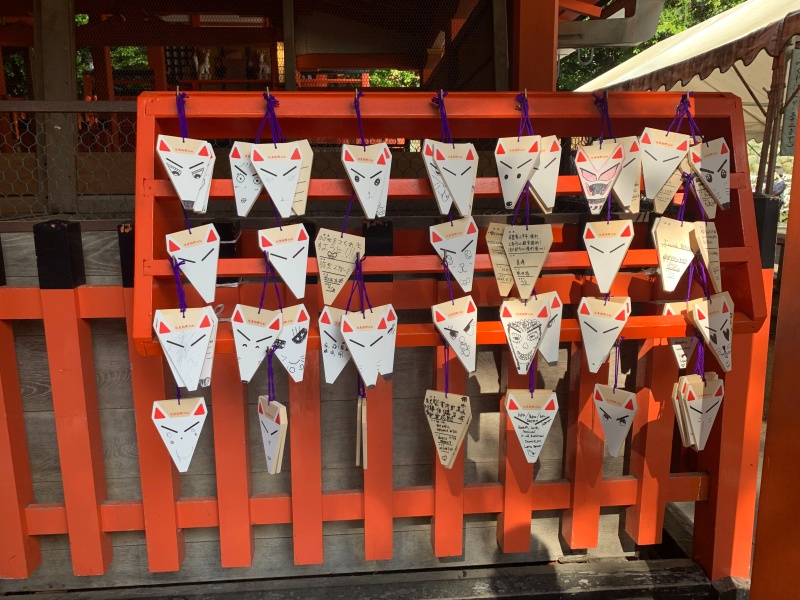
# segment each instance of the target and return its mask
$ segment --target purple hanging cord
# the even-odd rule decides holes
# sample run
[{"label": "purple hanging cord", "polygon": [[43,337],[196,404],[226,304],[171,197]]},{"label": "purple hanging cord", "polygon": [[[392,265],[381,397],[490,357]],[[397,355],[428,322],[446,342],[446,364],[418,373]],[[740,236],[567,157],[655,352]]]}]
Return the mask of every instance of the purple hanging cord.
[{"label": "purple hanging cord", "polygon": [[277,143],[285,141],[281,128],[279,124],[275,108],[280,106],[279,100],[266,91],[263,95],[267,103],[264,116],[260,124],[256,134],[255,143],[259,145],[266,122],[269,121],[273,145],[277,148]]},{"label": "purple hanging cord", "polygon": [[686,207],[688,203],[690,191],[693,195],[698,205],[703,221],[707,221],[705,210],[700,200],[695,183],[695,178],[694,174],[684,172],[680,172],[684,182],[682,200],[677,216],[678,220],[683,224],[685,217]]},{"label": "purple hanging cord", "polygon": [[265,272],[258,312],[260,314],[263,307],[268,279],[272,277],[276,296],[280,312],[282,313],[282,303],[277,283],[277,278],[270,262],[266,251],[262,251],[265,262]]},{"label": "purple hanging cord", "polygon": [[176,398],[179,406],[180,406],[181,400],[180,388],[176,383]]},{"label": "purple hanging cord", "polygon": [[607,210],[606,215],[607,223],[611,223],[610,222],[612,214],[612,195],[614,194],[609,194],[607,198]]},{"label": "purple hanging cord", "polygon": [[529,226],[530,220],[530,184],[526,182],[523,192],[521,192],[517,202],[513,217],[513,222],[516,223],[521,205],[523,204],[523,194],[524,196],[524,201],[526,208],[526,229],[527,231]]},{"label": "purple hanging cord", "polygon": [[676,114],[667,130],[667,134],[673,131],[679,132],[685,118],[689,122],[690,134],[695,145],[698,137],[705,143],[705,139],[702,134],[691,113],[691,103],[689,99],[695,93],[691,91],[683,94],[679,103],[676,108]]},{"label": "purple hanging cord", "polygon": [[341,233],[340,237],[343,238],[344,232],[345,234],[347,224],[355,195],[355,190],[351,194],[346,211],[342,226]]},{"label": "purple hanging cord", "polygon": [[447,262],[447,256],[445,253],[445,257],[442,260],[442,265],[448,289],[450,299],[452,304],[454,305],[454,297],[451,280],[451,275],[448,263]]},{"label": "purple hanging cord", "polygon": [[276,351],[276,346],[274,345],[268,349],[266,357],[267,357],[267,394],[268,404],[276,400],[273,364],[273,357]]},{"label": "purple hanging cord", "polygon": [[437,92],[437,96],[432,98],[431,101],[438,106],[440,115],[441,125],[441,138],[442,142],[452,144],[455,148],[455,144],[451,135],[449,125],[445,104],[445,97],[449,94],[441,89]]},{"label": "purple hanging cord", "polygon": [[529,370],[529,388],[530,396],[533,397],[535,389],[536,384],[537,370],[537,361],[535,356],[531,366]]},{"label": "purple hanging cord", "polygon": [[359,374],[357,377],[357,394],[359,398],[367,399],[366,389],[363,380]]},{"label": "purple hanging cord", "polygon": [[695,260],[697,263],[697,270],[699,275],[701,286],[706,297],[709,301],[711,299],[710,288],[709,286],[707,273],[705,265],[699,252],[695,256]]},{"label": "purple hanging cord", "polygon": [[620,367],[620,349],[621,343],[625,340],[624,336],[620,336],[616,343],[615,367],[614,378],[614,384],[613,391],[616,392],[618,385],[618,379]]},{"label": "purple hanging cord", "polygon": [[359,99],[364,95],[360,90],[356,90],[355,94],[354,105],[356,113],[362,147],[366,152],[366,143],[364,133],[362,120],[360,108],[360,103]]},{"label": "purple hanging cord", "polygon": [[692,286],[695,267],[695,258],[690,263],[689,268],[689,272],[686,291],[685,302],[688,303],[691,298],[691,290]]},{"label": "purple hanging cord", "polygon": [[533,135],[533,128],[530,120],[529,105],[526,91],[515,96],[515,100],[520,103],[519,110],[521,111],[518,138],[519,141],[524,132],[528,135]]},{"label": "purple hanging cord", "polygon": [[440,337],[440,340],[443,346],[444,358],[443,364],[444,378],[444,387],[445,397],[447,397],[449,393],[449,370],[450,352],[450,348],[448,344],[444,338]]},{"label": "purple hanging cord", "polygon": [[605,130],[607,127],[609,137],[613,138],[616,143],[617,140],[615,135],[614,135],[609,112],[608,103],[608,92],[604,91],[602,95],[592,94],[594,101],[600,112],[600,127],[599,146],[601,149],[604,139]]},{"label": "purple hanging cord", "polygon": [[183,141],[189,137],[185,108],[185,100],[190,97],[184,92],[176,91],[176,105],[178,116],[180,130]]},{"label": "purple hanging cord", "polygon": [[695,338],[697,339],[696,354],[696,358],[693,373],[700,376],[703,382],[706,382],[704,371],[705,355],[705,343],[699,331],[695,328]]},{"label": "purple hanging cord", "polygon": [[370,302],[363,277],[363,269],[362,264],[366,257],[359,259],[359,253],[356,254],[355,268],[350,292],[346,306],[345,313],[349,313],[351,304],[355,291],[358,290],[362,315],[365,315],[365,309],[367,305],[371,313],[373,308]]},{"label": "purple hanging cord", "polygon": [[181,273],[179,267],[186,263],[183,260],[179,261],[173,257],[169,257],[169,261],[172,269],[176,285],[180,311],[185,319],[185,312],[187,309],[187,305],[184,291],[181,280]]}]

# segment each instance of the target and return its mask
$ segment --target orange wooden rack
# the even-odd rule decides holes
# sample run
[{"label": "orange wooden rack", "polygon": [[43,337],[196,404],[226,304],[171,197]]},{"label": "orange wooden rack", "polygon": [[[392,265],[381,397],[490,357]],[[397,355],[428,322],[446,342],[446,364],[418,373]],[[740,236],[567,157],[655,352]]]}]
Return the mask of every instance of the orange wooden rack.
[{"label": "orange wooden rack", "polygon": [[[570,389],[564,480],[536,483],[509,421],[501,411],[498,482],[464,485],[464,447],[450,471],[434,459],[432,485],[394,489],[392,481],[392,383],[382,381],[369,393],[368,454],[363,490],[323,492],[320,410],[320,349],[318,328],[310,328],[304,382],[289,382],[291,494],[252,494],[249,458],[248,415],[245,385],[239,380],[230,324],[220,323],[212,385],[217,497],[182,498],[179,477],[149,417],[154,400],[163,399],[169,378],[152,331],[153,311],[176,306],[176,296],[164,244],[165,234],[184,228],[180,205],[154,154],[156,135],[178,133],[174,93],[144,93],[138,103],[135,288],[82,286],[74,290],[0,289],[0,355],[12,359],[0,361],[0,480],[6,482],[0,503],[0,577],[27,577],[40,561],[38,535],[68,534],[76,575],[105,573],[112,558],[110,532],[145,530],[150,571],[178,571],[184,556],[183,529],[218,526],[223,567],[249,567],[254,553],[253,525],[292,523],[295,564],[323,563],[323,522],[363,519],[366,561],[392,559],[393,519],[432,516],[432,543],[437,557],[461,556],[464,515],[497,514],[497,540],[503,552],[527,552],[530,546],[532,512],[562,509],[562,536],[573,550],[596,547],[601,508],[626,507],[626,531],[638,545],[660,542],[666,502],[697,501],[694,556],[712,578],[749,576],[754,497],[760,421],[752,421],[762,398],[749,380],[765,359],[756,353],[753,339],[762,334],[766,311],[740,100],[726,94],[695,95],[694,116],[707,137],[725,136],[733,146],[732,209],[718,213],[723,279],[735,302],[735,370],[726,375],[726,401],[704,452],[680,462],[693,468],[671,471],[674,419],[670,393],[679,373],[663,338],[689,334],[682,317],[661,317],[652,301],[679,297],[662,293],[659,278],[644,269],[657,267],[656,251],[647,247],[647,224],[641,223],[611,294],[631,296],[635,310],[621,335],[640,342],[636,389],[640,407],[631,430],[629,476],[603,478],[604,441],[590,396],[595,382],[607,383],[608,365],[593,375],[586,367],[573,309],[582,296],[599,295],[575,225],[554,225],[554,244],[536,290],[557,290],[566,305],[561,340],[570,343]],[[142,500],[107,501],[89,320],[125,317],[128,325]],[[34,504],[11,326],[11,320],[44,320],[64,486],[64,504]],[[373,304],[392,302],[397,310],[424,309],[448,297],[426,230],[395,232],[395,257],[369,257],[364,273],[415,273],[413,280],[368,284]],[[357,132],[351,92],[280,93],[279,119],[287,137],[340,140]],[[425,92],[374,92],[361,99],[365,133],[371,138],[436,138],[440,134],[438,113]],[[203,139],[252,139],[266,107],[260,93],[193,93],[186,104],[190,135]],[[461,138],[495,138],[517,132],[518,118],[513,93],[450,93],[446,103],[452,131]],[[595,135],[599,117],[589,94],[529,94],[536,132],[563,136]],[[610,93],[611,115],[617,135],[638,135],[645,126],[666,128],[674,114],[679,94]],[[220,276],[263,276],[254,231],[243,231],[241,258],[219,260]],[[482,233],[472,296],[481,307],[500,306]],[[430,323],[399,325],[397,346],[437,346],[439,337]],[[434,200],[427,179],[391,180],[390,199]],[[345,180],[312,180],[309,203],[349,198],[351,188]],[[218,288],[215,304],[258,303],[260,284]],[[479,323],[478,344],[506,346],[498,321]],[[456,359],[450,359],[451,390],[466,390],[466,374]],[[499,197],[499,181],[483,177],[476,184],[476,197]],[[308,286],[304,303],[313,316],[323,307],[320,286]],[[211,201],[233,200],[231,180],[214,180]],[[559,178],[560,194],[580,194],[576,177]],[[433,351],[436,385],[443,387],[443,350]],[[525,387],[524,378],[509,373],[505,386]],[[202,304],[198,296],[187,287],[189,306]],[[317,273],[316,260],[309,258],[308,274]]]}]

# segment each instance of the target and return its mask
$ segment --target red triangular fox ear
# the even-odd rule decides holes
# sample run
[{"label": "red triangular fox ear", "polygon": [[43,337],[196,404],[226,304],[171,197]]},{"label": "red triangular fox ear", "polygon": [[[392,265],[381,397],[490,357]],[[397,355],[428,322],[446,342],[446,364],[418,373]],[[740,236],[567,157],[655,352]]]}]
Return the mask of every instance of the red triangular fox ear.
[{"label": "red triangular fox ear", "polygon": [[502,144],[498,144],[497,151],[496,149],[496,154],[505,154],[505,150]]},{"label": "red triangular fox ear", "polygon": [[438,311],[435,311],[435,318],[436,322],[441,322],[445,320],[447,318]]},{"label": "red triangular fox ear", "polygon": [[432,242],[437,243],[442,241],[442,239],[440,235],[434,231],[432,231],[431,234],[431,238]]},{"label": "red triangular fox ear", "polygon": [[426,142],[424,150],[424,154],[427,156],[432,156],[433,154],[432,148],[430,144]]},{"label": "red triangular fox ear", "polygon": [[301,156],[298,148],[295,148],[293,153],[290,158],[290,160],[301,160]]},{"label": "red triangular fox ear", "polygon": [[624,157],[622,147],[618,147],[612,158],[612,159],[616,160],[620,160]]},{"label": "red triangular fox ear", "polygon": [[591,315],[591,312],[588,307],[588,304],[585,303],[584,302],[580,308],[580,314],[587,315]]},{"label": "red triangular fox ear", "polygon": [[624,308],[615,318],[615,320],[624,321],[626,316],[626,311]]},{"label": "red triangular fox ear", "polygon": [[470,222],[470,223],[467,229],[466,234],[473,234],[477,232],[477,230],[476,226],[474,222]]},{"label": "red triangular fox ear", "polygon": [[162,412],[158,406],[154,406],[153,418],[156,419],[165,419],[166,415]]},{"label": "red triangular fox ear", "polygon": [[466,160],[474,160],[474,155],[471,149],[470,149],[466,157]]},{"label": "red triangular fox ear", "polygon": [[180,250],[181,249],[179,245],[175,243],[172,239],[168,239],[168,248],[169,252],[176,252]]},{"label": "red triangular fox ear", "polygon": [[159,324],[159,334],[164,334],[171,333],[171,331],[169,327],[162,321]]},{"label": "red triangular fox ear", "polygon": [[241,157],[240,153],[239,152],[238,146],[234,146],[231,154],[231,158],[240,159]]},{"label": "red triangular fox ear", "polygon": [[280,329],[281,321],[280,317],[276,317],[270,325],[269,328],[271,330],[276,330]]},{"label": "red triangular fox ear", "polygon": [[515,401],[513,399],[509,399],[508,406],[507,405],[508,410],[519,410],[519,408]]},{"label": "red triangular fox ear", "polygon": [[344,153],[344,158],[346,162],[354,162],[354,160],[352,156],[349,151],[345,150]]},{"label": "red triangular fox ear", "polygon": [[596,389],[594,395],[594,399],[598,401],[604,401],[604,399],[602,395],[599,390]]},{"label": "red triangular fox ear", "polygon": [[385,318],[382,318],[377,328],[378,330],[382,330],[387,328],[387,326]]},{"label": "red triangular fox ear", "polygon": [[503,307],[502,316],[504,318],[510,318],[513,316],[511,312],[509,310],[507,306],[505,306]]},{"label": "red triangular fox ear", "polygon": [[576,156],[576,163],[582,163],[587,161],[588,159],[586,155],[583,151],[582,149],[579,149]]},{"label": "red triangular fox ear", "polygon": [[545,406],[545,410],[550,411],[555,409],[556,407],[555,403],[552,398],[550,400],[546,407]]},{"label": "red triangular fox ear", "polygon": [[240,311],[237,309],[234,313],[233,318],[232,318],[234,322],[242,323],[245,321],[244,320]]},{"label": "red triangular fox ear", "polygon": [[265,414],[264,411],[262,403],[259,400],[258,407],[258,412],[261,414]]},{"label": "red triangular fox ear", "polygon": [[687,140],[683,140],[685,141],[676,148],[679,151],[683,152],[688,150],[688,142]]},{"label": "red triangular fox ear", "polygon": [[437,148],[436,151],[436,159],[437,161],[442,160],[446,160],[445,156],[443,155],[441,151]]},{"label": "red triangular fox ear", "polygon": [[538,313],[538,318],[544,318],[548,316],[548,313],[546,305],[544,306],[543,306],[539,314]]},{"label": "red triangular fox ear", "polygon": [[385,165],[385,158],[383,154],[381,154],[378,159],[377,162],[378,165]]},{"label": "red triangular fox ear", "polygon": [[645,133],[643,137],[641,139],[641,143],[645,144],[649,144],[648,145],[652,143],[650,139],[649,134]]},{"label": "red triangular fox ear", "polygon": [[558,141],[554,140],[552,146],[551,144],[550,152],[557,152],[561,149],[560,148]]},{"label": "red triangular fox ear", "polygon": [[213,242],[218,240],[218,238],[213,228],[210,228],[208,234],[206,242]]},{"label": "red triangular fox ear", "polygon": [[345,320],[343,320],[342,323],[342,331],[348,333],[352,332],[353,330],[350,324]]},{"label": "red triangular fox ear", "polygon": [[320,319],[320,323],[326,324],[330,324],[331,322],[329,316],[327,312],[323,312],[321,317]]},{"label": "red triangular fox ear", "polygon": [[306,321],[308,319],[308,315],[306,314],[305,310],[301,309],[299,314],[297,320],[298,323]]},{"label": "red triangular fox ear", "polygon": [[201,416],[206,414],[205,407],[205,406],[201,401],[196,408],[193,413],[194,416]]},{"label": "red triangular fox ear", "polygon": [[634,407],[633,404],[632,400],[629,399],[625,406],[626,409],[629,410],[633,410]]},{"label": "red triangular fox ear", "polygon": [[265,160],[263,158],[255,148],[254,147],[251,153],[251,160],[254,161],[261,161]]},{"label": "red triangular fox ear", "polygon": [[297,236],[297,241],[304,241],[308,239],[308,237],[305,228],[301,228],[299,231],[298,238]]},{"label": "red triangular fox ear", "polygon": [[159,151],[166,152],[171,152],[170,148],[163,139],[159,141]]},{"label": "red triangular fox ear", "polygon": [[198,153],[198,156],[208,157],[209,156],[208,147],[205,145],[203,145]]},{"label": "red triangular fox ear", "polygon": [[199,328],[206,328],[211,326],[211,323],[209,318],[207,314],[206,314],[203,319],[199,326]]}]

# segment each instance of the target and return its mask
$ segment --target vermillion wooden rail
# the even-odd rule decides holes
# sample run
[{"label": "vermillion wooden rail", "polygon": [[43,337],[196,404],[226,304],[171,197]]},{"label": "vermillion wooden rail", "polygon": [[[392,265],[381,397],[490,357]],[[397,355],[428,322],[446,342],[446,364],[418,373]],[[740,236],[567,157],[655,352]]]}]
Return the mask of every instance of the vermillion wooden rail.
[{"label": "vermillion wooden rail", "polygon": [[[135,288],[77,286],[76,290],[0,289],[0,448],[0,577],[29,576],[40,562],[38,535],[68,534],[76,575],[103,574],[111,560],[108,532],[145,530],[150,571],[178,571],[184,558],[184,529],[219,527],[222,566],[249,567],[254,553],[253,525],[292,524],[295,564],[323,563],[323,522],[363,519],[366,561],[392,559],[394,518],[432,517],[432,542],[436,556],[461,556],[464,515],[497,514],[497,540],[503,552],[525,552],[530,548],[532,512],[563,509],[562,536],[573,549],[596,547],[602,507],[627,507],[626,530],[637,544],[659,543],[666,502],[698,501],[695,539],[698,560],[711,577],[748,577],[753,508],[740,497],[754,492],[759,425],[750,418],[761,397],[747,379],[765,358],[754,354],[753,334],[762,335],[766,308],[747,164],[741,102],[731,95],[695,95],[694,118],[708,137],[726,136],[733,148],[732,209],[718,213],[723,279],[735,302],[735,370],[727,376],[725,405],[696,472],[672,472],[670,461],[674,424],[670,393],[678,374],[663,338],[689,334],[682,317],[661,317],[652,301],[679,298],[662,292],[658,277],[645,269],[657,267],[656,251],[648,248],[647,224],[641,223],[611,294],[631,296],[635,310],[621,334],[640,343],[636,387],[640,408],[633,426],[629,476],[603,478],[603,435],[590,398],[593,384],[607,381],[607,371],[588,373],[573,309],[582,296],[599,295],[575,225],[554,225],[554,244],[536,290],[557,290],[566,305],[561,340],[570,343],[570,391],[564,480],[537,483],[501,406],[498,482],[464,485],[464,447],[449,471],[434,458],[432,485],[394,489],[392,481],[392,382],[382,382],[369,393],[368,441],[369,467],[364,473],[364,489],[323,493],[319,379],[320,359],[319,329],[311,327],[304,382],[290,384],[291,494],[252,494],[247,438],[249,430],[244,385],[239,381],[230,325],[221,322],[212,382],[217,497],[181,497],[180,478],[149,419],[153,400],[162,399],[168,378],[152,330],[153,310],[176,307],[175,291],[164,245],[164,234],[184,228],[180,206],[154,154],[156,135],[179,132],[173,93],[145,93],[138,103]],[[88,320],[125,318],[128,324],[142,495],[142,501],[106,501]],[[65,495],[64,504],[34,504],[10,321],[41,318],[45,324]],[[425,309],[446,297],[446,287],[433,276],[441,271],[424,231],[395,232],[393,257],[370,257],[364,272],[416,274],[411,280],[368,284],[373,304],[392,302],[397,310]],[[279,116],[284,133],[290,138],[347,139],[357,130],[351,93],[280,93]],[[187,102],[189,132],[198,139],[250,139],[263,116],[264,102],[259,93],[194,93]],[[361,103],[365,131],[369,137],[437,138],[440,120],[428,93],[377,93]],[[446,100],[451,129],[462,138],[495,138],[517,130],[518,118],[512,93],[451,93]],[[599,116],[589,95],[551,93],[528,96],[537,132],[562,136],[584,136],[596,134]],[[617,135],[638,135],[645,126],[667,127],[680,95],[623,93],[608,98]],[[241,258],[219,260],[220,276],[263,275],[254,231],[243,231]],[[439,338],[431,323],[399,325],[397,346],[437,346]],[[392,180],[389,199],[433,199],[427,180]],[[312,180],[310,202],[349,198],[350,185],[342,180]],[[217,304],[258,303],[261,285],[217,288]],[[479,275],[471,294],[481,307],[497,307],[501,301],[493,278]],[[482,321],[478,327],[478,344],[506,344],[498,321]],[[231,180],[213,181],[211,201],[233,200]],[[497,179],[477,179],[476,197],[499,197]],[[310,285],[304,300],[312,316],[323,307],[320,287]],[[455,359],[450,366],[451,390],[465,391],[465,373]],[[491,270],[482,231],[475,271],[485,274]],[[560,177],[560,194],[579,194],[577,178]],[[443,352],[434,352],[436,382],[443,384]],[[201,305],[201,299],[188,287],[188,305]],[[517,375],[508,375],[507,386],[525,385]],[[308,259],[308,274],[317,274],[316,260]],[[735,521],[735,531],[720,526]]]}]

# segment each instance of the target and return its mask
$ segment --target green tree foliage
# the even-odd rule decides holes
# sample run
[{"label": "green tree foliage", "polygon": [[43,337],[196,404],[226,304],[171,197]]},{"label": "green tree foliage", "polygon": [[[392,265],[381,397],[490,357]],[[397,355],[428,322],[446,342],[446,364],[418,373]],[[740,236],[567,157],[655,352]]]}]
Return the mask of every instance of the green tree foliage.
[{"label": "green tree foliage", "polygon": [[607,48],[596,48],[590,62],[591,51],[576,52],[561,61],[558,85],[558,90],[573,90],[623,62],[647,48],[667,38],[706,20],[745,1],[746,0],[665,0],[664,7],[656,33],[652,39],[635,47]]},{"label": "green tree foliage", "polygon": [[420,79],[419,75],[411,71],[407,71],[392,69],[381,69],[371,71],[369,77],[370,87],[393,87],[414,88],[420,86]]}]

